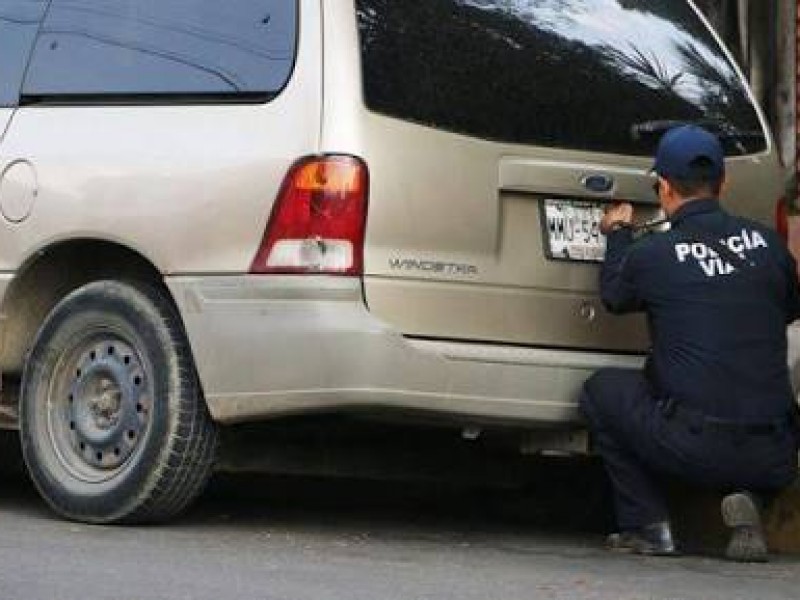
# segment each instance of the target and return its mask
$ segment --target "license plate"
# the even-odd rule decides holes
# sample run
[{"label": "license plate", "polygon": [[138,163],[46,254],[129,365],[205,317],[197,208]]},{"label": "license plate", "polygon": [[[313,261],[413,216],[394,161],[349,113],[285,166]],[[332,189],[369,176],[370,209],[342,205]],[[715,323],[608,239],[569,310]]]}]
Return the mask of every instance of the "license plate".
[{"label": "license plate", "polygon": [[606,248],[606,237],[600,233],[599,225],[604,212],[601,204],[584,201],[545,199],[543,204],[544,248],[546,255],[549,259],[588,262],[602,262]]}]

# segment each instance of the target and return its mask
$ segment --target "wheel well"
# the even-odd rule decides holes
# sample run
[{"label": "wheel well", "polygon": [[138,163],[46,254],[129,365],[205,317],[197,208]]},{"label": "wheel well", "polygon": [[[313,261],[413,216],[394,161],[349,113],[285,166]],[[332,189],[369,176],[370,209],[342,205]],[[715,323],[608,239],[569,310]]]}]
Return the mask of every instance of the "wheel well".
[{"label": "wheel well", "polygon": [[[78,240],[58,244],[41,251],[18,271],[7,292],[2,307],[2,345],[0,351],[0,364],[4,384],[8,383],[9,391],[14,389],[22,371],[25,357],[42,322],[58,302],[72,291],[89,282],[107,278],[131,280],[158,286],[170,297],[160,272],[140,254],[126,247],[110,242],[95,240]],[[12,398],[4,398],[7,403]]]}]

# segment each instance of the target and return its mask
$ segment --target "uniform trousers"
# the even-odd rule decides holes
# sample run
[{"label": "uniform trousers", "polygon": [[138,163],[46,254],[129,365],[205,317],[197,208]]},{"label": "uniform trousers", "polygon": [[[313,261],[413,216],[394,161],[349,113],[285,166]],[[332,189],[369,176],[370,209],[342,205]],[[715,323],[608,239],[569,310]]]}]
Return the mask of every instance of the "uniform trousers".
[{"label": "uniform trousers", "polygon": [[777,419],[768,427],[719,425],[716,421],[672,401],[655,397],[647,380],[641,370],[601,369],[586,382],[580,400],[580,408],[588,422],[595,450],[602,458],[614,488],[618,525],[622,530],[635,529],[652,523],[669,520],[662,486],[665,478],[672,477],[695,485],[714,489],[724,493],[740,490],[759,492],[774,492],[788,485],[797,476],[798,438],[795,427],[788,417]]}]

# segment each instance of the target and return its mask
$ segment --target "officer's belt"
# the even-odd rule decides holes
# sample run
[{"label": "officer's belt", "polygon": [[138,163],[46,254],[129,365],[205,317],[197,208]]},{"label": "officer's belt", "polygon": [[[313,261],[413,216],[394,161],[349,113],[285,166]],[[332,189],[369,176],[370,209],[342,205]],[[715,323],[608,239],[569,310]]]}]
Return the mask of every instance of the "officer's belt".
[{"label": "officer's belt", "polygon": [[736,435],[765,436],[776,435],[791,429],[790,417],[777,418],[763,422],[740,422],[706,415],[700,412],[686,408],[676,401],[668,399],[658,403],[664,418],[686,425],[691,432],[696,429]]}]

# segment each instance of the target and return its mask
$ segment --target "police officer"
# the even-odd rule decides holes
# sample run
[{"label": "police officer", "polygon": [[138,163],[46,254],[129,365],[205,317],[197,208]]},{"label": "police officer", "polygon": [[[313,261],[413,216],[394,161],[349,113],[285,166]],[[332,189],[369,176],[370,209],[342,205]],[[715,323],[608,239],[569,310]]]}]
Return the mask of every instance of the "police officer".
[{"label": "police officer", "polygon": [[658,147],[654,168],[657,194],[671,225],[669,231],[633,238],[631,204],[612,205],[602,220],[601,229],[608,237],[607,255],[600,274],[603,304],[613,313],[647,311],[653,346],[643,371],[601,369],[585,383],[580,405],[592,432],[595,448],[603,460],[615,490],[615,504],[620,532],[609,537],[610,547],[638,553],[664,555],[677,553],[660,484],[666,475],[723,491],[722,516],[732,535],[725,555],[736,561],[764,561],[767,553],[759,512],[761,499],[789,484],[797,474],[798,429],[790,415],[795,407],[787,366],[786,325],[800,316],[800,298],[795,261],[774,231],[726,212],[718,200],[724,181],[724,153],[718,138],[696,126],[680,126],[665,133]]}]

